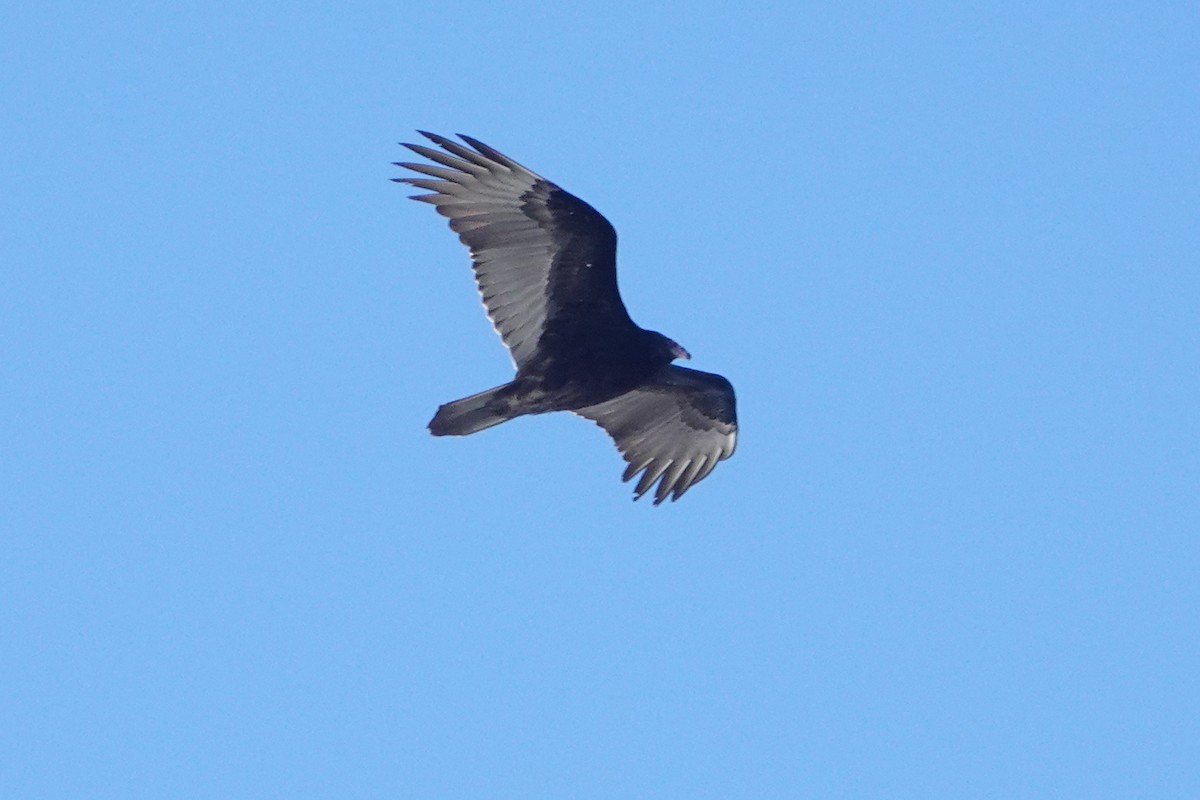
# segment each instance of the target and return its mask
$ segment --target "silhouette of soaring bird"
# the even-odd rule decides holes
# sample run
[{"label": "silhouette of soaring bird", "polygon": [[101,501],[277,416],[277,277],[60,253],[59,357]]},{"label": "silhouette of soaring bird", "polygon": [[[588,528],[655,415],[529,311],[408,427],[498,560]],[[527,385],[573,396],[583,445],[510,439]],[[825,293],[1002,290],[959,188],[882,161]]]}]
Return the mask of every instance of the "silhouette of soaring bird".
[{"label": "silhouette of soaring bird", "polygon": [[486,312],[510,353],[518,372],[510,383],[440,406],[428,427],[434,436],[467,435],[526,414],[568,410],[595,422],[611,436],[628,464],[623,481],[642,473],[635,487],[635,500],[654,487],[654,504],[677,499],[734,452],[737,434],[735,390],[723,376],[673,365],[675,358],[691,358],[681,345],[657,332],[643,329],[632,321],[618,292],[616,273],[616,232],[607,219],[587,203],[478,140],[459,134],[465,145],[440,135],[419,131],[442,150],[419,144],[403,145],[433,163],[396,163],[423,176],[393,179],[431,192],[411,198],[432,204],[470,250],[476,281]]}]

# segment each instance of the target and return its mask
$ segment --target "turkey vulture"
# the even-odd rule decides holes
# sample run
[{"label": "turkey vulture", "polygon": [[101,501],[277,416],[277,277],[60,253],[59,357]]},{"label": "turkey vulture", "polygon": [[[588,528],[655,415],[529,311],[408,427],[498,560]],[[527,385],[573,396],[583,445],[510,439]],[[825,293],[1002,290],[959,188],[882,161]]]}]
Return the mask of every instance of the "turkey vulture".
[{"label": "turkey vulture", "polygon": [[424,176],[392,179],[432,192],[411,198],[432,204],[471,252],[475,277],[488,316],[509,350],[517,372],[510,383],[440,406],[428,427],[434,436],[470,434],[523,415],[568,410],[595,422],[612,437],[628,464],[623,481],[642,473],[635,489],[635,500],[655,486],[654,503],[677,499],[734,452],[737,432],[734,389],[725,377],[672,365],[672,360],[691,357],[677,342],[657,332],[643,329],[632,321],[618,293],[616,274],[616,232],[608,220],[588,204],[473,137],[459,134],[465,145],[443,136],[419,131],[441,149],[411,143],[403,145],[434,163],[395,163]]}]

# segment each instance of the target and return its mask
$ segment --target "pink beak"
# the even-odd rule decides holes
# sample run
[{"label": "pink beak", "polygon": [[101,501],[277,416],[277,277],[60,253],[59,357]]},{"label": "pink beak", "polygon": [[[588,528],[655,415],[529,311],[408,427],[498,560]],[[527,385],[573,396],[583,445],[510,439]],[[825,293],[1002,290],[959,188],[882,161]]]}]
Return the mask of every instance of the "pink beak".
[{"label": "pink beak", "polygon": [[675,357],[690,360],[691,356],[689,352],[676,342],[672,342],[672,352]]}]

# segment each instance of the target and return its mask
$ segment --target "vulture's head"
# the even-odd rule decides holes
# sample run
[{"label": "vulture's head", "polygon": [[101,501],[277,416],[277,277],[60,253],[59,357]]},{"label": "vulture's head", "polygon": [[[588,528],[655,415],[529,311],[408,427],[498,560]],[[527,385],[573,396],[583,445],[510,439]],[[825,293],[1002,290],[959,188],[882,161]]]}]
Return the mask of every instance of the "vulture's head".
[{"label": "vulture's head", "polygon": [[668,363],[676,359],[681,359],[690,360],[690,353],[677,342],[657,332],[652,332],[655,339],[657,348],[663,359]]}]

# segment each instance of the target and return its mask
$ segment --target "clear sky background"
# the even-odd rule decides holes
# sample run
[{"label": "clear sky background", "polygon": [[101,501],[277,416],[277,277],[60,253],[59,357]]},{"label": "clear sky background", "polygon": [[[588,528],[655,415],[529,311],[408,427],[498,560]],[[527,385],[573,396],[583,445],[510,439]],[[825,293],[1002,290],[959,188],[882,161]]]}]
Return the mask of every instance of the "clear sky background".
[{"label": "clear sky background", "polygon": [[[1194,3],[897,3],[745,4],[387,3],[15,3],[0,15],[0,795],[26,798],[1200,798],[1200,346],[1200,11]],[[415,128],[474,134],[594,204],[619,229],[621,289],[635,319],[682,342],[698,368],[726,374],[738,389],[742,430],[739,451],[677,504],[632,503],[618,454],[599,428],[569,415],[528,418],[464,439],[432,439],[424,427],[438,404],[507,381],[511,364],[478,305],[465,251],[437,215],[389,180]]]}]

